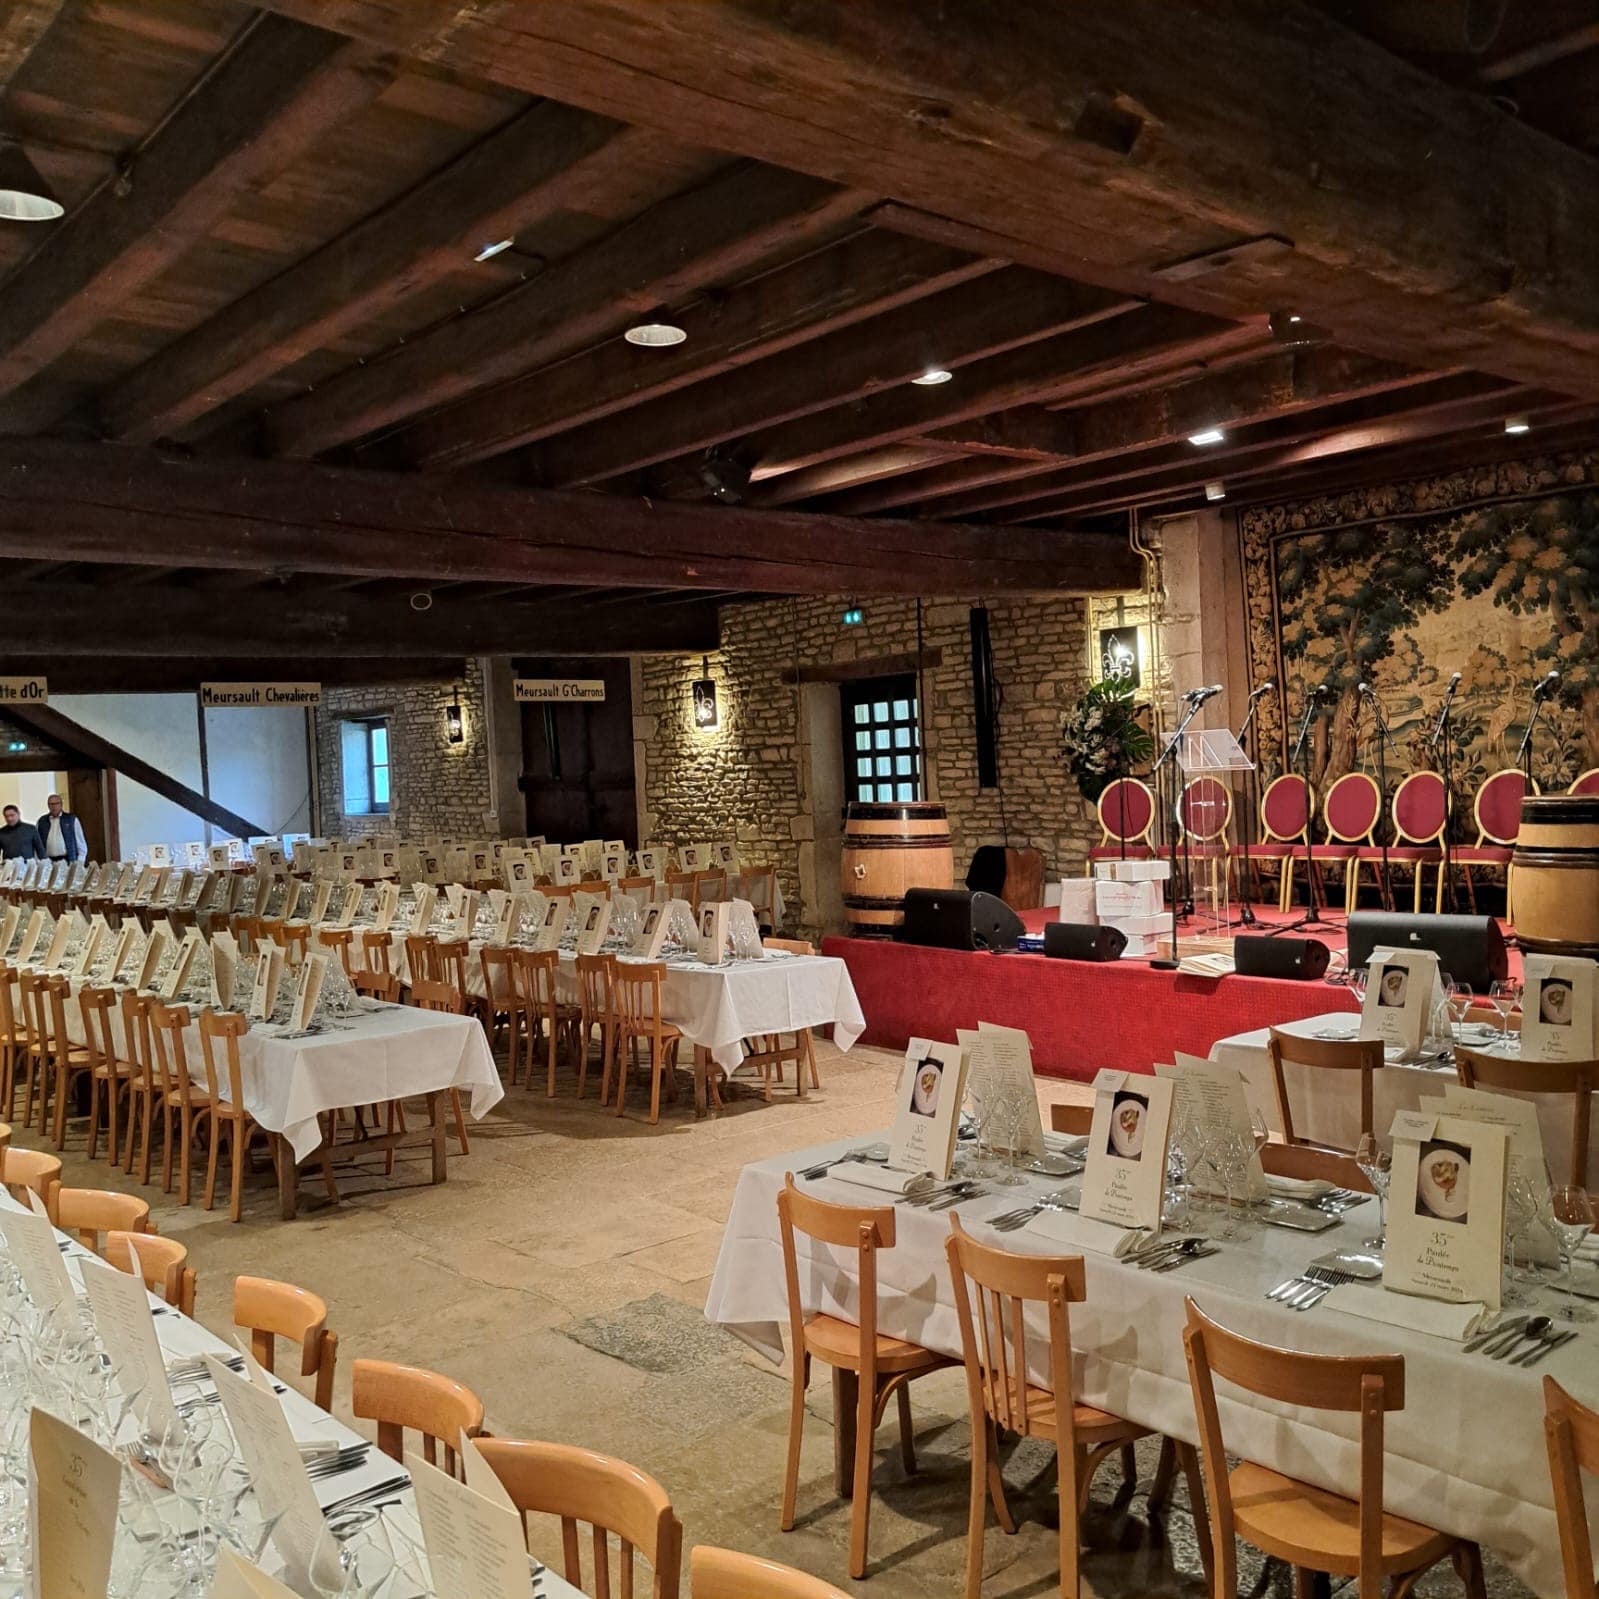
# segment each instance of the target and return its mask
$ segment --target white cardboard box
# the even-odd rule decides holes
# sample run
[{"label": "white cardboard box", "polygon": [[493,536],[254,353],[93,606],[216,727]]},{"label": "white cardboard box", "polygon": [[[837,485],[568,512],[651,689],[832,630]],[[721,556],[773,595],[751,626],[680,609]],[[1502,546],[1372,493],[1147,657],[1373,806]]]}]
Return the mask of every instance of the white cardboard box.
[{"label": "white cardboard box", "polygon": [[1162,909],[1162,895],[1160,885],[1154,881],[1101,881],[1094,883],[1096,909],[1101,921],[1117,917],[1157,915]]},{"label": "white cardboard box", "polygon": [[1067,879],[1061,880],[1058,919],[1063,922],[1085,925],[1097,925],[1098,919],[1096,892],[1098,885],[1094,880],[1086,878]]},{"label": "white cardboard box", "polygon": [[1114,858],[1100,860],[1093,863],[1097,880],[1126,882],[1157,881],[1168,879],[1171,873],[1170,861],[1165,859],[1124,860]]},{"label": "white cardboard box", "polygon": [[1169,917],[1164,914],[1157,914],[1101,918],[1102,924],[1114,927],[1121,931],[1131,940],[1137,938],[1153,939],[1169,931]]}]

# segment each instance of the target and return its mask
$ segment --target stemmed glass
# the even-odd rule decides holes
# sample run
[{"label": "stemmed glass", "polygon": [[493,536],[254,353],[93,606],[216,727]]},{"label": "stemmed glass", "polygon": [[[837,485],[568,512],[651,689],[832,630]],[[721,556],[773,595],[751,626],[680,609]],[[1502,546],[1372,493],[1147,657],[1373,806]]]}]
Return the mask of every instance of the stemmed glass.
[{"label": "stemmed glass", "polygon": [[1525,1172],[1512,1172],[1507,1183],[1505,1206],[1505,1249],[1502,1300],[1506,1306],[1518,1306],[1528,1303],[1531,1297],[1527,1289],[1528,1275],[1518,1265],[1518,1243],[1537,1219],[1540,1196],[1538,1189],[1528,1178]]},{"label": "stemmed glass", "polygon": [[1519,1004],[1522,990],[1518,980],[1502,980],[1491,983],[1489,994],[1490,1002],[1501,1019],[1501,1039],[1506,1052],[1511,1052],[1512,1048],[1509,1026],[1509,1017]]},{"label": "stemmed glass", "polygon": [[1455,982],[1446,984],[1446,996],[1451,1023],[1452,1039],[1457,1048],[1464,1043],[1463,1030],[1476,999],[1474,992],[1469,984]]},{"label": "stemmed glass", "polygon": [[994,1117],[997,1106],[984,1074],[974,1071],[968,1078],[967,1094],[968,1106],[974,1122],[976,1134],[970,1161],[970,1175],[976,1179],[991,1175],[992,1167],[985,1150],[985,1135]]},{"label": "stemmed glass", "polygon": [[1163,1224],[1179,1231],[1188,1230],[1193,1210],[1188,1154],[1193,1128],[1192,1118],[1185,1104],[1176,1109],[1168,1143],[1166,1182],[1162,1216]]},{"label": "stemmed glass", "polygon": [[997,1136],[1003,1139],[1010,1158],[1000,1166],[1000,1174],[996,1179],[998,1186],[1019,1186],[1023,1180],[1016,1168],[1016,1142],[1023,1109],[1019,1096],[1013,1093],[1001,1093],[995,1097],[992,1116]]},{"label": "stemmed glass", "polygon": [[1577,1305],[1573,1296],[1573,1271],[1579,1247],[1594,1225],[1592,1202],[1586,1190],[1578,1185],[1561,1185],[1550,1189],[1550,1215],[1564,1270],[1565,1298],[1556,1314],[1560,1319],[1570,1322],[1592,1322],[1595,1314],[1591,1308]]},{"label": "stemmed glass", "polygon": [[396,1561],[388,1530],[379,1511],[363,1507],[329,1516],[319,1534],[310,1570],[312,1588],[324,1599],[367,1599],[377,1594],[395,1570]]},{"label": "stemmed glass", "polygon": [[1363,1247],[1381,1251],[1386,1245],[1386,1208],[1391,1172],[1391,1153],[1383,1148],[1377,1137],[1370,1133],[1363,1133],[1358,1142],[1354,1157],[1357,1165],[1371,1184],[1377,1198],[1379,1223],[1376,1236],[1363,1240]]}]

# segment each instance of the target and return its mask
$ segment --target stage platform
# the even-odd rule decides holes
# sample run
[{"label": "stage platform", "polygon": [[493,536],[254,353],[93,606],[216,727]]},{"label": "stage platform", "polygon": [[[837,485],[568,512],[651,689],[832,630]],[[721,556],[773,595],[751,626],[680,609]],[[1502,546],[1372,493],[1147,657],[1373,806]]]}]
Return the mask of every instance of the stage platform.
[{"label": "stage platform", "polygon": [[[829,936],[822,952],[845,959],[867,1020],[864,1043],[900,1049],[912,1035],[953,1040],[956,1028],[974,1028],[981,1020],[1025,1029],[1031,1038],[1035,1069],[1042,1074],[1087,1081],[1102,1067],[1147,1072],[1178,1050],[1206,1057],[1215,1041],[1237,1033],[1331,1011],[1357,1009],[1353,994],[1340,984],[1230,975],[1214,980],[1155,969],[1145,960],[1092,963],[1058,960],[1023,953],[996,955],[901,945],[886,941]],[[1342,915],[1328,917],[1332,927],[1313,933],[1341,956],[1346,943]],[[1261,932],[1290,919],[1273,909],[1257,911]],[[1057,914],[1052,909],[1026,913],[1024,920],[1033,932]]]}]

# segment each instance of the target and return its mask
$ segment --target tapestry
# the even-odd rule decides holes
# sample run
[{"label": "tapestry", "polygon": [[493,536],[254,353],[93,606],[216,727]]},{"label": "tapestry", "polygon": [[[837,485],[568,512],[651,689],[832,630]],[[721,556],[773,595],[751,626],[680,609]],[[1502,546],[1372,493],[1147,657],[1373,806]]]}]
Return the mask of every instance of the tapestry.
[{"label": "tapestry", "polygon": [[1319,790],[1350,769],[1377,773],[1377,728],[1357,689],[1370,683],[1393,733],[1387,766],[1390,789],[1409,771],[1442,765],[1431,739],[1452,672],[1462,674],[1452,709],[1451,779],[1464,822],[1482,779],[1514,763],[1531,710],[1531,688],[1552,668],[1561,674],[1560,688],[1544,706],[1533,737],[1533,775],[1543,792],[1562,792],[1578,774],[1599,763],[1599,451],[1487,465],[1444,477],[1241,511],[1239,521],[1252,685],[1273,680],[1282,692],[1260,705],[1262,769],[1267,776],[1286,769],[1312,686],[1330,689],[1310,732],[1312,776]]}]

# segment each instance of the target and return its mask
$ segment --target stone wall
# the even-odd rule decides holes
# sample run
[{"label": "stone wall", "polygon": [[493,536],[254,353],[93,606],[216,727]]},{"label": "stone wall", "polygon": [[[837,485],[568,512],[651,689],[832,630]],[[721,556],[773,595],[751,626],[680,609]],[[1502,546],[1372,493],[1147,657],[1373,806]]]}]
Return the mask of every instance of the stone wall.
[{"label": "stone wall", "polygon": [[[489,758],[481,664],[475,659],[467,661],[462,678],[427,682],[326,689],[315,719],[319,796],[318,833],[323,837],[353,839],[379,832],[397,832],[409,839],[435,834],[464,839],[480,837],[490,830],[484,816],[490,805]],[[388,815],[344,815],[340,725],[343,721],[385,714],[389,722],[391,795]],[[446,741],[445,712],[458,691],[464,714],[464,743],[453,746]]]},{"label": "stone wall", "polygon": [[[908,599],[865,600],[863,624],[845,627],[840,616],[852,600],[836,597],[729,605],[722,612],[723,648],[709,659],[719,692],[720,728],[712,734],[696,731],[690,718],[690,684],[702,672],[699,658],[646,657],[635,674],[635,731],[641,779],[641,836],[666,844],[734,836],[746,861],[776,864],[787,908],[786,925],[810,935],[837,924],[837,845],[842,763],[835,682],[804,683],[805,671],[862,662],[861,676],[871,675],[875,660],[916,653],[916,604]],[[924,648],[940,657],[925,673],[926,797],[943,802],[949,812],[959,881],[977,845],[1006,842],[1037,846],[1045,857],[1047,877],[1080,872],[1098,830],[1093,809],[1078,793],[1059,756],[1060,719],[1091,681],[1086,602],[1083,598],[1043,596],[988,603],[995,675],[1003,693],[999,754],[1001,787],[982,791],[977,784],[969,623],[969,600],[949,598],[924,602]]]}]

